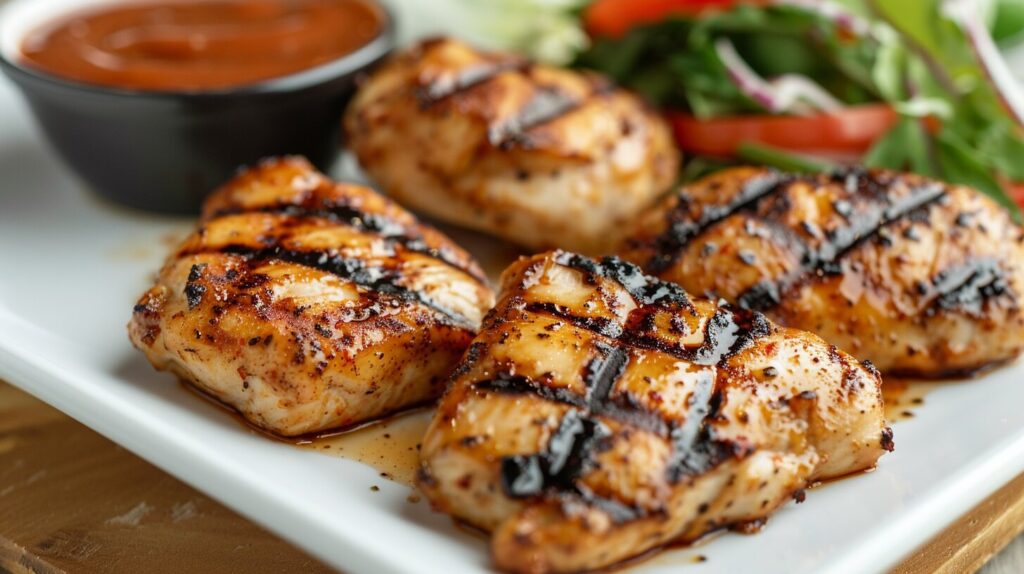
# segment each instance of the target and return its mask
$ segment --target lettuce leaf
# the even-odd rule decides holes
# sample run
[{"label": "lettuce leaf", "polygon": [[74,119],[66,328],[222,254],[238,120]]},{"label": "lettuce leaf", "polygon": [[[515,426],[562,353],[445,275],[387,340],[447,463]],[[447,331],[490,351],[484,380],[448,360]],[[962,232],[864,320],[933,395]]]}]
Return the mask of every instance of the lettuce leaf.
[{"label": "lettuce leaf", "polygon": [[[864,165],[907,170],[974,187],[995,199],[1020,219],[1020,211],[1003,190],[1000,181],[1024,181],[1024,129],[1005,105],[1007,84],[992,81],[971,37],[963,23],[952,17],[947,3],[965,0],[841,0],[833,3],[868,21],[867,31],[853,34],[825,11],[783,0],[773,5],[740,5],[728,11],[707,13],[697,18],[673,18],[635,29],[619,40],[598,39],[575,59],[575,65],[606,72],[622,85],[637,90],[659,106],[687,111],[699,119],[769,113],[739,89],[712,47],[718,38],[727,37],[747,64],[764,79],[795,73],[808,77],[845,105],[884,101],[890,103],[903,118],[862,157]],[[793,160],[755,146],[748,160]],[[993,0],[977,0],[982,19],[998,14]],[[1021,16],[1012,10],[1000,6],[998,13]]]}]

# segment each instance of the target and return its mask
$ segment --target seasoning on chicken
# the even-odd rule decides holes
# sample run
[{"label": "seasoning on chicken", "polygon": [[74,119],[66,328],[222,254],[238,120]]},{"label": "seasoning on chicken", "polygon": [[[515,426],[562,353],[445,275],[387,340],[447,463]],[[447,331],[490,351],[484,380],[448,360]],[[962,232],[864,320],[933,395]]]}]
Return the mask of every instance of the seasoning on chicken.
[{"label": "seasoning on chicken", "polygon": [[160,271],[156,285],[140,298],[128,327],[131,340],[158,369],[171,371],[243,414],[252,424],[279,435],[292,436],[349,426],[436,398],[443,391],[445,379],[473,337],[493,297],[477,264],[446,237],[419,222],[404,210],[365,187],[333,183],[301,159],[268,160],[227,184],[207,200],[199,229],[182,243]]},{"label": "seasoning on chicken", "polygon": [[629,222],[673,184],[679,157],[666,123],[636,97],[613,87],[596,75],[538,65],[507,54],[479,52],[455,40],[439,39],[421,43],[391,59],[370,77],[357,94],[345,118],[348,142],[366,172],[390,195],[409,206],[442,220],[483,231],[535,249],[563,247],[581,251],[606,253],[614,248]]},{"label": "seasoning on chicken", "polygon": [[622,255],[658,277],[678,283],[688,291],[726,299],[742,308],[763,311],[777,323],[813,332],[887,373],[931,377],[963,374],[1017,357],[1024,344],[1024,315],[1019,305],[1024,283],[1024,231],[993,201],[969,188],[941,183],[916,175],[854,169],[819,175],[788,175],[764,169],[738,168],[718,173],[687,186],[639,221],[635,235],[623,246]]},{"label": "seasoning on chicken", "polygon": [[758,523],[812,482],[869,469],[892,444],[892,432],[885,426],[879,374],[868,364],[862,364],[812,334],[775,326],[759,313],[691,297],[676,285],[644,276],[638,267],[612,257],[597,262],[575,254],[557,252],[521,260],[505,271],[500,299],[461,363],[424,440],[419,486],[437,508],[492,533],[492,556],[499,569],[518,572],[568,572],[603,567],[671,542],[690,541],[718,528]]}]

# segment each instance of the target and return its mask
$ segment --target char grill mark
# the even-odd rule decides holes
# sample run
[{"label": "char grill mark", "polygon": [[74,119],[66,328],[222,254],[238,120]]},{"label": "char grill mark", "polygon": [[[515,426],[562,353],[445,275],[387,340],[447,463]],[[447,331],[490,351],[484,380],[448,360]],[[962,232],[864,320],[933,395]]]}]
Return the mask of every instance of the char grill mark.
[{"label": "char grill mark", "polygon": [[531,147],[531,142],[527,133],[530,129],[554,120],[578,108],[582,102],[554,88],[540,86],[530,100],[512,117],[498,124],[491,126],[488,130],[488,141],[493,147],[506,150],[519,146],[525,148]]},{"label": "char grill mark", "polygon": [[581,494],[575,481],[594,466],[596,452],[607,447],[606,439],[612,435],[607,426],[577,410],[571,410],[564,415],[543,452],[527,455],[505,456],[501,462],[501,474],[503,490],[512,498],[532,497],[550,492]]},{"label": "char grill mark", "polygon": [[470,67],[462,71],[453,78],[441,78],[433,81],[416,89],[416,97],[421,107],[428,108],[452,96],[490,81],[505,72],[527,70],[530,65],[529,61],[516,59],[508,59]]},{"label": "char grill mark", "polygon": [[516,375],[506,372],[499,372],[494,378],[474,383],[475,388],[504,394],[517,395],[533,394],[548,400],[566,404],[577,407],[583,407],[587,404],[585,398],[567,389],[550,386],[524,376]]},{"label": "char grill mark", "polygon": [[944,186],[934,183],[913,188],[907,196],[894,201],[886,192],[892,182],[882,182],[864,173],[853,176],[845,175],[847,188],[851,187],[851,178],[856,177],[858,188],[866,191],[873,200],[868,211],[843,216],[850,224],[825,233],[825,241],[815,250],[809,251],[802,257],[801,264],[795,271],[773,281],[761,281],[739,296],[737,302],[743,308],[764,311],[779,305],[785,292],[812,276],[822,276],[841,273],[840,260],[859,246],[880,234],[884,228],[928,207],[946,197],[946,190]]},{"label": "char grill mark", "polygon": [[584,317],[573,315],[570,311],[559,305],[548,302],[534,302],[527,305],[526,310],[533,313],[548,314],[563,320],[573,325],[605,337],[616,339],[623,335],[623,329],[616,321],[603,317]]},{"label": "char grill mark", "polygon": [[[703,365],[720,365],[770,331],[768,319],[760,313],[743,309],[735,309],[728,305],[722,305],[711,320],[706,322],[704,342],[701,346],[691,349],[682,349],[641,334],[634,328],[623,329],[618,323],[606,318],[581,317],[571,314],[569,310],[548,302],[534,302],[526,306],[526,311],[551,314],[576,326],[634,348],[662,352],[693,363]],[[677,285],[644,275],[639,267],[614,256],[605,257],[598,261],[578,254],[562,253],[554,258],[557,263],[574,269],[584,274],[586,283],[595,285],[598,278],[605,278],[616,282],[628,292],[641,307],[632,313],[649,317],[653,307],[665,307],[693,309],[685,291]],[[629,320],[626,324],[641,325],[645,322]]]},{"label": "char grill mark", "polygon": [[467,317],[436,302],[423,293],[399,284],[400,271],[368,266],[363,260],[348,258],[326,251],[301,251],[285,249],[278,246],[261,249],[238,245],[228,245],[216,251],[220,253],[241,256],[251,265],[272,261],[281,261],[315,269],[328,273],[349,281],[374,293],[390,296],[403,301],[419,303],[445,317],[455,326],[463,328],[474,329],[473,323]]},{"label": "char grill mark", "polygon": [[584,256],[572,253],[560,253],[555,259],[557,263],[574,269],[584,274],[588,284],[596,284],[598,277],[610,279],[621,285],[640,305],[673,304],[689,307],[690,303],[686,292],[676,284],[662,281],[645,275],[640,267],[614,256],[605,257],[598,261]]},{"label": "char grill mark", "polygon": [[781,287],[779,283],[770,281],[761,281],[748,289],[739,296],[736,303],[742,308],[747,309],[754,309],[762,311],[766,311],[780,304],[782,297]]},{"label": "char grill mark", "polygon": [[[582,273],[587,284],[596,285],[599,278],[609,279],[621,285],[634,299],[640,305],[672,305],[685,308],[691,308],[690,302],[684,290],[676,284],[662,281],[646,276],[639,267],[614,256],[605,257],[598,261],[584,256],[572,253],[560,253],[555,259],[557,263],[576,270]],[[533,312],[549,314],[560,318],[574,325],[606,337],[617,339],[624,335],[623,327],[615,321],[604,317],[581,317],[560,306],[547,302],[535,302],[527,305],[526,310]]]},{"label": "char grill mark", "polygon": [[[747,234],[763,239],[769,240],[775,244],[783,247],[798,256],[801,260],[806,259],[811,250],[811,248],[802,236],[774,217],[751,214],[747,224]],[[802,230],[812,237],[816,237],[819,231],[805,221]]]},{"label": "char grill mark", "polygon": [[460,262],[449,253],[442,249],[434,249],[429,247],[422,236],[412,233],[408,227],[383,215],[366,213],[349,205],[339,204],[313,205],[299,204],[275,204],[253,209],[229,208],[218,210],[213,218],[244,213],[263,213],[303,219],[322,219],[347,225],[359,231],[375,233],[387,242],[398,244],[409,251],[429,256],[471,276],[479,281],[486,282],[486,277]]},{"label": "char grill mark", "polygon": [[690,353],[689,360],[696,364],[706,366],[721,366],[729,359],[750,346],[757,339],[767,334],[769,327],[767,320],[763,315],[721,306],[706,326],[704,343]]},{"label": "char grill mark", "polygon": [[629,361],[629,354],[624,349],[598,341],[594,344],[599,354],[586,367],[584,378],[587,389],[587,407],[593,412],[602,412],[614,385],[625,369]]},{"label": "char grill mark", "polygon": [[[853,167],[835,169],[827,176],[833,183],[841,183],[846,193],[850,195],[861,194],[882,202],[889,200],[887,191],[892,182],[884,180],[874,175],[865,168],[857,166]],[[837,211],[841,216],[843,209],[841,205]]]},{"label": "char grill mark", "polygon": [[835,265],[841,258],[859,245],[877,235],[883,228],[908,216],[919,209],[923,209],[946,196],[946,189],[938,183],[915,187],[909,195],[894,202],[887,197],[883,204],[862,215],[851,215],[848,219],[851,225],[839,228],[826,234],[827,241],[818,249],[811,260],[805,263],[805,267],[831,272],[836,270]]},{"label": "char grill mark", "polygon": [[214,218],[245,213],[260,213],[275,214],[300,218],[319,218],[346,224],[361,231],[377,232],[386,237],[408,236],[408,231],[404,225],[377,214],[367,214],[351,206],[342,204],[288,204],[278,203],[253,209],[244,209],[239,207],[223,208],[214,213]]},{"label": "char grill mark", "polygon": [[[847,193],[861,195],[871,206],[866,212],[856,213],[850,201],[840,200],[833,205],[837,213],[847,221],[848,225],[825,233],[825,241],[813,250],[796,234],[770,224],[767,231],[783,245],[799,253],[801,264],[797,270],[777,280],[759,282],[738,297],[737,302],[741,308],[762,311],[770,309],[780,304],[785,291],[811,276],[838,273],[840,260],[864,242],[880,235],[885,227],[918,213],[925,213],[926,208],[946,197],[946,188],[936,182],[914,188],[908,196],[894,201],[888,192],[898,180],[884,180],[865,170],[855,168],[833,172],[828,178],[833,182],[842,184]],[[792,184],[807,178],[772,172],[749,179],[733,200],[725,205],[702,207],[699,216],[691,216],[691,201],[684,195],[679,195],[679,204],[669,213],[667,230],[653,241],[654,255],[645,270],[652,273],[661,273],[674,263],[688,244],[715,225],[740,212],[758,210],[764,200],[773,200],[778,204],[782,203],[779,194]],[[782,215],[774,212],[787,209],[786,205],[771,205],[772,215]],[[752,217],[760,222],[771,221],[772,217]]]},{"label": "char grill mark", "polygon": [[616,382],[627,364],[629,354],[626,350],[599,342],[595,346],[600,354],[586,366],[585,381],[588,390],[586,396],[582,396],[566,388],[550,386],[541,381],[501,371],[493,378],[475,383],[474,388],[509,395],[535,395],[547,400],[564,404],[605,416],[662,436],[667,436],[669,426],[658,414],[645,410],[634,402],[614,399],[610,396]]},{"label": "char grill mark", "polygon": [[[699,347],[682,350],[643,340],[627,331],[608,343],[595,339],[596,357],[587,364],[584,372],[585,396],[523,377],[503,373],[494,379],[477,383],[475,387],[502,393],[531,394],[575,407],[565,415],[543,451],[535,454],[503,457],[501,464],[502,486],[507,495],[515,499],[554,494],[564,501],[569,497],[606,510],[615,522],[622,522],[643,517],[644,513],[613,500],[596,497],[576,482],[594,466],[597,455],[605,449],[611,432],[596,416],[602,416],[669,438],[674,450],[666,472],[672,482],[705,473],[730,456],[739,452],[737,445],[715,439],[709,423],[717,414],[722,398],[716,389],[717,373],[709,370],[690,398],[690,409],[682,426],[668,421],[658,414],[644,409],[634,401],[612,399],[612,391],[629,364],[631,347],[666,352],[695,364],[719,368],[729,359],[769,333],[770,325],[762,314],[723,306],[706,322],[704,341]],[[597,261],[578,255],[562,253],[555,259],[558,263],[582,271],[593,284],[598,276],[616,281],[643,305],[691,305],[682,290],[642,274],[637,267],[612,257]],[[557,316],[586,329],[587,319],[573,316],[558,308]],[[543,304],[534,304],[533,310],[551,310]],[[609,336],[592,329],[598,335]]]},{"label": "char grill mark", "polygon": [[186,286],[184,290],[189,310],[192,310],[200,304],[207,289],[205,285],[198,283],[202,276],[203,271],[208,266],[205,264],[193,264],[187,278]]},{"label": "char grill mark", "polygon": [[936,296],[928,308],[928,313],[935,314],[939,309],[949,311],[959,310],[972,314],[980,314],[985,303],[988,299],[1008,294],[1012,295],[1004,271],[996,260],[978,260],[947,269],[934,278],[933,283]]},{"label": "char grill mark", "polygon": [[770,324],[765,316],[758,312],[734,308],[728,305],[721,305],[713,317],[705,323],[704,341],[701,346],[693,348],[683,348],[668,343],[656,337],[640,333],[632,329],[625,330],[619,339],[622,343],[638,349],[650,350],[667,354],[692,363],[704,366],[722,366],[730,359],[770,332]]},{"label": "char grill mark", "polygon": [[[556,496],[567,502],[572,499],[604,509],[617,523],[641,517],[639,510],[609,499],[596,496],[576,482],[594,467],[598,454],[607,448],[612,431],[594,415],[603,415],[643,427],[652,426],[639,421],[655,421],[656,426],[665,427],[665,423],[656,414],[625,408],[611,403],[609,397],[616,382],[625,370],[629,360],[628,352],[619,347],[596,341],[597,356],[585,366],[584,379],[587,390],[585,397],[548,388],[546,392],[569,400],[563,401],[577,407],[564,415],[543,451],[535,454],[504,457],[501,462],[501,480],[504,491],[512,498],[526,498],[547,494]],[[536,385],[528,383],[526,388],[537,389]]]},{"label": "char grill mark", "polygon": [[[589,95],[579,99],[554,87],[537,84],[530,99],[511,117],[488,127],[487,138],[490,145],[498,149],[507,150],[517,147],[530,148],[532,144],[528,133],[531,129],[550,122],[577,109],[590,97],[608,91],[609,85],[596,84]],[[462,71],[453,79],[440,79],[416,89],[416,98],[422,108],[428,108],[450,97],[489,82],[506,72],[516,72],[530,76],[531,64],[525,60],[510,59],[472,67]]]},{"label": "char grill mark", "polygon": [[591,413],[605,416],[659,435],[665,436],[668,431],[668,424],[656,413],[647,410],[632,400],[611,397],[618,380],[625,371],[630,359],[630,352],[623,347],[596,341],[594,345],[599,354],[585,366],[584,381],[587,391],[585,406]]},{"label": "char grill mark", "polygon": [[678,206],[668,214],[669,224],[667,230],[653,242],[656,254],[645,270],[653,274],[663,272],[676,261],[682,249],[691,241],[718,223],[739,212],[755,208],[762,199],[776,194],[798,179],[793,176],[787,176],[774,171],[770,171],[746,182],[741,190],[729,204],[704,206],[696,218],[690,217],[691,202],[686,196],[680,194]]},{"label": "char grill mark", "polygon": [[623,329],[615,322],[605,318],[580,317],[571,314],[561,307],[550,303],[532,303],[526,306],[526,310],[533,313],[549,314],[595,334],[615,340],[620,344],[637,349],[661,352],[700,365],[720,365],[746,348],[759,338],[766,335],[770,329],[768,320],[762,313],[736,308],[726,305],[721,306],[716,314],[705,326],[705,343],[696,348],[683,348],[668,344],[659,339],[641,334],[632,329]]},{"label": "char grill mark", "polygon": [[669,479],[674,483],[687,476],[698,476],[713,468],[736,450],[727,442],[715,440],[712,429],[707,423],[717,415],[722,399],[721,394],[716,391],[717,377],[709,372],[698,384],[689,399],[689,410],[684,423],[670,431],[673,450],[672,458],[668,466]]}]

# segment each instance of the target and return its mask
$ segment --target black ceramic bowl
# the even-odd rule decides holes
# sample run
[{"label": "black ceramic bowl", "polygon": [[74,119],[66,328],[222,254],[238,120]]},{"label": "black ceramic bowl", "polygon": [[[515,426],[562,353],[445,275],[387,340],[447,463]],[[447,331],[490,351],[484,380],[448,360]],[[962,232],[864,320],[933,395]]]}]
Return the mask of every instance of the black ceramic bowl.
[{"label": "black ceramic bowl", "polygon": [[379,5],[384,22],[381,34],[362,48],[327,64],[283,77],[228,90],[189,92],[164,92],[129,90],[90,85],[50,75],[19,64],[20,42],[28,32],[67,11],[109,3],[113,0],[13,0],[0,11],[0,67],[20,87],[38,123],[59,155],[99,194],[127,206],[167,213],[196,213],[203,197],[242,167],[269,156],[289,154],[303,155],[325,170],[338,153],[341,112],[354,89],[357,75],[384,57],[394,45],[394,27],[391,15]]}]

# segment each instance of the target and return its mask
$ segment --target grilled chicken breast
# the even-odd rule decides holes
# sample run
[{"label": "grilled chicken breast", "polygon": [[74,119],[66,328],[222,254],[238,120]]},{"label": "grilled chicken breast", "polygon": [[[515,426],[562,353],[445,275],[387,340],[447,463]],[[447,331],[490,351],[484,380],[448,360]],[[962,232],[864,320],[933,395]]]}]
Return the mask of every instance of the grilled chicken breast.
[{"label": "grilled chicken breast", "polygon": [[689,291],[724,298],[742,308],[763,311],[779,324],[811,331],[861,359],[871,360],[882,372],[927,377],[943,377],[972,371],[1016,357],[1024,344],[1024,317],[1019,306],[1024,282],[1024,233],[995,202],[969,188],[944,184],[915,175],[853,169],[823,175],[795,176],[757,168],[737,168],[718,173],[687,186],[641,219],[621,254],[656,276],[678,283]]},{"label": "grilled chicken breast", "polygon": [[493,533],[491,554],[500,569],[519,572],[569,572],[606,566],[670,542],[692,540],[717,528],[761,521],[811,482],[871,468],[892,443],[891,431],[885,427],[879,374],[814,335],[773,325],[762,314],[688,296],[679,286],[644,276],[637,267],[612,257],[597,262],[575,254],[557,252],[518,261],[505,272],[499,300],[460,365],[422,444],[419,486],[437,508]]},{"label": "grilled chicken breast", "polygon": [[671,186],[679,161],[668,127],[661,118],[632,95],[612,87],[599,76],[532,64],[512,55],[479,52],[457,41],[441,39],[424,42],[394,57],[370,77],[355,96],[345,119],[349,144],[366,172],[390,195],[409,206],[437,218],[493,234],[519,244],[538,249],[556,246],[590,252],[610,252],[628,222]]},{"label": "grilled chicken breast", "polygon": [[291,436],[353,425],[439,396],[447,376],[471,340],[494,299],[479,268],[466,253],[436,231],[417,222],[410,214],[367,188],[331,182],[301,159],[270,160],[241,175],[208,198],[198,230],[180,245],[161,270],[155,286],[140,298],[129,325],[130,338],[156,368],[173,372],[238,411],[258,427],[280,435]]}]

